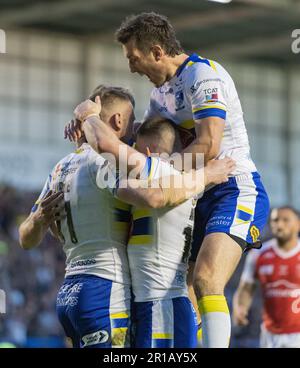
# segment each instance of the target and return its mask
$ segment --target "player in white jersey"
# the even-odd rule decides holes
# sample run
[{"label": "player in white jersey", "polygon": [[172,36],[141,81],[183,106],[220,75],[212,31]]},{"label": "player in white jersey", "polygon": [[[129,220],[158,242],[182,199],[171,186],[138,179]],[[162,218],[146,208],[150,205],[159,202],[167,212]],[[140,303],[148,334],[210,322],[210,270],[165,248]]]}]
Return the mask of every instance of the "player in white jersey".
[{"label": "player in white jersey", "polygon": [[[133,316],[136,330],[134,347],[196,347],[197,341],[197,320],[195,312],[188,298],[186,281],[187,263],[190,250],[193,221],[193,206],[190,200],[174,208],[168,208],[152,210],[146,209],[139,206],[133,209],[133,228],[128,244],[128,253],[132,282],[133,292],[135,299]],[[120,151],[121,143],[115,136],[111,135],[105,124],[100,122],[98,117],[101,110],[100,100],[97,105],[87,100],[75,109],[76,118],[84,122],[83,129],[86,137],[96,151],[113,153],[119,162],[121,169],[125,157],[124,167],[132,168],[132,155],[137,155],[136,161],[142,162],[143,170],[139,170],[141,179],[146,179],[150,176],[151,180],[173,175],[178,176],[184,175],[172,167],[169,163],[157,158],[140,154],[131,147],[127,147],[127,155]],[[146,122],[138,132],[136,148],[145,154],[148,148],[158,153],[172,153],[175,140],[175,131],[171,122],[164,120],[152,120]],[[214,165],[218,164],[217,160]]]},{"label": "player in white jersey", "polygon": [[[50,226],[58,238],[64,243],[64,250],[67,256],[66,277],[57,297],[57,312],[67,336],[71,338],[75,347],[83,347],[104,348],[129,346],[130,307],[130,279],[126,251],[126,247],[130,217],[128,205],[114,199],[112,192],[122,199],[128,191],[132,194],[131,203],[135,205],[144,205],[152,207],[165,206],[163,192],[159,189],[122,189],[121,193],[115,184],[118,179],[105,158],[97,154],[86,142],[83,136],[76,152],[61,160],[53,169],[37,202],[28,218],[20,225],[20,244],[25,249],[31,249],[39,244]],[[132,96],[127,91],[120,88],[103,88],[96,92],[101,95],[104,105],[100,115],[112,132],[117,138],[127,139],[134,119]],[[183,195],[178,201],[186,200]],[[158,192],[158,196],[152,194]]]},{"label": "player in white jersey", "polygon": [[242,254],[242,250],[260,246],[259,234],[267,221],[269,206],[268,197],[250,155],[249,145],[240,102],[232,79],[220,64],[193,54],[189,56],[185,53],[175,35],[175,31],[167,18],[155,13],[144,13],[126,18],[116,33],[116,38],[123,46],[124,53],[128,59],[131,72],[146,76],[155,86],[151,94],[150,105],[144,117],[159,116],[172,119],[184,131],[194,131],[191,139],[181,153],[192,153],[194,166],[198,154],[204,155],[205,162],[211,159],[227,156],[237,159],[237,168],[228,183],[222,184],[207,190],[202,198],[198,201],[196,209],[190,273],[190,279],[194,286],[202,319],[204,347],[227,347],[230,337],[230,317],[226,300],[224,296],[224,288],[236,268]]},{"label": "player in white jersey", "polygon": [[[40,243],[50,226],[54,231],[56,236],[63,242],[63,248],[66,255],[66,273],[64,282],[58,293],[57,300],[57,314],[66,334],[72,341],[74,347],[86,347],[101,348],[129,346],[131,285],[126,248],[130,219],[130,206],[114,198],[112,192],[116,179],[106,160],[95,152],[82,138],[76,151],[59,161],[52,171],[41,194],[30,215],[20,227],[20,243],[24,249],[30,249]],[[121,128],[115,130],[121,139],[126,136],[127,128],[130,129],[134,116],[131,96],[125,91],[111,89],[101,91],[104,105],[103,118]],[[105,172],[108,176],[104,183]],[[61,213],[65,211],[65,216]]]},{"label": "player in white jersey", "polygon": [[[191,199],[174,208],[151,209],[132,207],[133,223],[131,235],[128,244],[128,255],[134,298],[132,318],[135,333],[134,340],[134,346],[138,348],[193,348],[197,346],[197,336],[198,324],[196,312],[188,297],[188,293],[186,279],[193,227],[195,199]],[[158,154],[166,153],[170,155],[173,153],[175,138],[175,129],[169,120],[157,120],[149,119],[138,132],[136,142],[136,150],[146,153],[148,148]],[[148,173],[143,171],[142,176],[151,175],[153,179],[167,175],[169,171],[176,175],[180,174],[174,169],[166,167],[160,170],[160,161],[150,156]]]}]

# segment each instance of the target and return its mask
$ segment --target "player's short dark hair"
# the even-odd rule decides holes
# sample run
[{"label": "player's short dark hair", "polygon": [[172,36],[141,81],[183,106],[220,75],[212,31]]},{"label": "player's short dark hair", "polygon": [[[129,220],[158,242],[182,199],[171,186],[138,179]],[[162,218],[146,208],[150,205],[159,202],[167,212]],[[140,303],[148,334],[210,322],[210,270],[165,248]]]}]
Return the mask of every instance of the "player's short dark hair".
[{"label": "player's short dark hair", "polygon": [[151,118],[144,121],[144,122],[140,127],[137,132],[137,136],[141,137],[150,136],[161,138],[165,136],[166,133],[170,133],[175,139],[176,135],[176,130],[175,125],[170,119],[158,118]]},{"label": "player's short dark hair", "polygon": [[277,207],[272,209],[272,211],[277,210],[290,210],[292,212],[300,219],[300,212],[294,207],[290,205],[282,205],[284,206]]},{"label": "player's short dark hair", "polygon": [[152,12],[148,13],[144,12],[137,15],[132,15],[126,18],[122,23],[120,27],[115,34],[117,41],[123,44],[125,44],[132,39],[135,41],[137,48],[144,52],[149,52],[151,47],[156,44],[160,45],[168,55],[173,57],[185,52],[176,37],[175,31],[168,18],[162,15]]},{"label": "player's short dark hair", "polygon": [[133,96],[131,92],[127,89],[122,87],[114,86],[109,86],[102,84],[100,84],[94,89],[92,93],[88,98],[93,101],[95,101],[96,96],[99,96],[104,107],[115,102],[116,98],[123,101],[127,101],[131,102],[132,106],[135,107],[135,101]]}]

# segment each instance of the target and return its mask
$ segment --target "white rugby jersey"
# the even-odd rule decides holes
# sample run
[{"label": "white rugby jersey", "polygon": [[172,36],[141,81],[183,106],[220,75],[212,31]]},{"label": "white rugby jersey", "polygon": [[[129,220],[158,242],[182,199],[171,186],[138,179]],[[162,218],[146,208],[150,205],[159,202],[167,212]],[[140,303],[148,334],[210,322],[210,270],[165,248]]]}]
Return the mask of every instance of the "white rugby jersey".
[{"label": "white rugby jersey", "polygon": [[218,158],[231,157],[236,161],[237,165],[234,175],[247,174],[256,171],[256,167],[251,158],[247,132],[243,118],[243,114],[240,102],[233,80],[225,69],[218,63],[193,54],[179,67],[175,76],[169,81],[165,82],[163,86],[152,90],[149,106],[145,113],[144,120],[151,117],[164,117],[172,120],[181,127],[186,129],[193,130],[195,125],[195,120],[211,117],[219,117],[225,120],[225,125]]},{"label": "white rugby jersey", "polygon": [[[186,275],[191,243],[193,225],[194,207],[193,200],[189,200],[178,206],[158,209],[146,209],[134,207],[132,211],[133,215],[133,226],[127,249],[132,282],[132,287],[136,302],[141,302],[187,296]],[[142,180],[148,176],[151,179],[155,179],[160,177],[180,174],[170,164],[158,158],[148,157],[148,165],[141,176]]]},{"label": "white rugby jersey", "polygon": [[120,283],[131,284],[126,248],[130,223],[130,206],[113,197],[113,192],[115,185],[116,175],[102,156],[98,154],[87,144],[83,144],[75,153],[70,154],[61,160],[54,168],[46,183],[38,201],[45,196],[50,189],[55,191],[64,190],[65,206],[68,218],[61,222],[61,234],[64,239],[63,249],[66,254],[66,276],[81,274],[92,274]]}]

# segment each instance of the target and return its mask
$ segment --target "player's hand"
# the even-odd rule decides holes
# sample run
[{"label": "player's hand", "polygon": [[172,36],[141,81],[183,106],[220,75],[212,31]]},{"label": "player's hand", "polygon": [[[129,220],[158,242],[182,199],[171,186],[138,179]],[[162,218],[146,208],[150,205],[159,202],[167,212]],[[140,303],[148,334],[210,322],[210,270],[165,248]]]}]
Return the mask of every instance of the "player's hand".
[{"label": "player's hand", "polygon": [[62,221],[66,216],[65,209],[64,196],[64,192],[55,192],[49,191],[43,200],[42,199],[38,206],[38,208],[34,214],[34,221],[41,226],[47,228],[56,221]]},{"label": "player's hand", "polygon": [[235,305],[235,306],[233,309],[233,323],[238,326],[245,326],[249,324],[248,315],[248,310],[244,307],[246,306],[239,305]]},{"label": "player's hand", "polygon": [[64,129],[64,138],[67,139],[67,138],[72,142],[76,142],[85,135],[82,129],[82,124],[80,120],[76,119],[71,119],[66,125]]},{"label": "player's hand", "polygon": [[96,102],[94,102],[90,100],[86,100],[78,105],[75,109],[74,112],[75,117],[82,122],[84,122],[88,117],[95,116],[99,118],[101,111],[101,101],[99,96],[96,96],[95,101]]},{"label": "player's hand", "polygon": [[210,160],[205,167],[205,185],[214,184],[220,184],[228,181],[228,175],[233,172],[236,166],[236,165],[235,161],[230,158],[226,157],[224,159],[216,160]]}]

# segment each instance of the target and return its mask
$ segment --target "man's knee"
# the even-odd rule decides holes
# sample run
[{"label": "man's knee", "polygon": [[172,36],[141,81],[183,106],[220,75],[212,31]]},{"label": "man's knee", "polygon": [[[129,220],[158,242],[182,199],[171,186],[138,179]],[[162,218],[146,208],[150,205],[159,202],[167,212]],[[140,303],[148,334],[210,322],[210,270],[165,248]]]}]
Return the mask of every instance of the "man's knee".
[{"label": "man's knee", "polygon": [[198,298],[209,295],[222,295],[224,292],[224,287],[225,287],[224,283],[217,279],[208,275],[204,275],[200,274],[194,275],[193,284],[196,296]]}]

